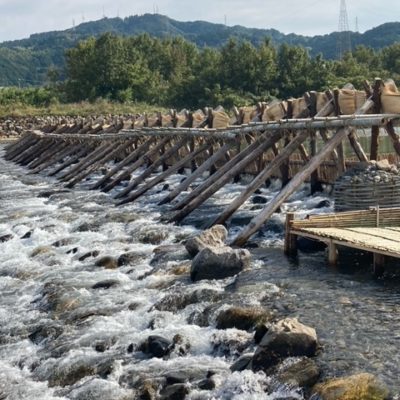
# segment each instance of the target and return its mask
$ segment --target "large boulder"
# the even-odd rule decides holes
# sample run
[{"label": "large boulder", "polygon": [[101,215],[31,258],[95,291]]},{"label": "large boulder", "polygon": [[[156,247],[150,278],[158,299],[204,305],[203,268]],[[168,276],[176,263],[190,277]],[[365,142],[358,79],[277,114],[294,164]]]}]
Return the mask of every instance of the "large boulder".
[{"label": "large boulder", "polygon": [[390,397],[389,389],[374,376],[368,373],[362,373],[343,378],[338,378],[329,380],[314,387],[314,392],[319,395],[322,400],[384,400]]},{"label": "large boulder", "polygon": [[243,249],[233,249],[230,247],[209,247],[201,250],[192,261],[191,270],[191,280],[196,281],[206,279],[223,279],[235,275],[245,269],[250,267],[251,258],[250,251]]},{"label": "large boulder", "polygon": [[262,339],[254,355],[252,364],[254,370],[266,370],[276,365],[283,359],[289,357],[296,357],[305,356],[310,357],[315,355],[317,348],[317,337],[315,329],[302,324],[296,318],[287,318],[278,322],[270,327]]},{"label": "large boulder", "polygon": [[225,246],[225,242],[227,238],[228,233],[226,229],[223,225],[216,225],[211,228],[205,231],[198,235],[188,239],[185,244],[186,249],[191,256],[194,257],[203,249],[207,247],[221,247]]}]

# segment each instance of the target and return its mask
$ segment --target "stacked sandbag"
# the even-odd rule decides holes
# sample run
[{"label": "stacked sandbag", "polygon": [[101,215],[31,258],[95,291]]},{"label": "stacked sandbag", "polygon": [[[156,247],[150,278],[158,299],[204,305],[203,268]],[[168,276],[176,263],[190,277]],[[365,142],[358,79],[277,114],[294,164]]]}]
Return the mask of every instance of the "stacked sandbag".
[{"label": "stacked sandbag", "polygon": [[177,127],[181,127],[186,123],[187,119],[188,111],[185,109],[184,109],[177,113],[175,117],[176,119],[176,125]]},{"label": "stacked sandbag", "polygon": [[226,128],[229,126],[230,122],[230,118],[225,112],[222,107],[218,109],[212,111],[213,120],[212,123],[212,127],[216,129],[221,129]]},{"label": "stacked sandbag", "polygon": [[246,106],[244,107],[240,107],[239,110],[240,115],[242,124],[247,124],[253,121],[257,116],[258,112],[257,107],[254,107]]},{"label": "stacked sandbag", "polygon": [[347,88],[339,90],[339,94],[338,98],[340,110],[343,115],[350,115],[355,114],[357,110],[361,108],[366,101],[367,100],[366,93],[362,91],[358,91],[353,89],[345,89]]},{"label": "stacked sandbag", "polygon": [[307,104],[305,99],[303,98],[298,98],[296,99],[291,99],[292,105],[293,118],[305,118],[309,116]]},{"label": "stacked sandbag", "polygon": [[196,110],[192,115],[193,115],[193,127],[196,128],[200,126],[204,121],[206,117],[202,110],[198,109],[200,110]]},{"label": "stacked sandbag", "polygon": [[386,114],[400,114],[400,95],[394,82],[392,80],[386,82],[383,88],[381,96],[382,112]]},{"label": "stacked sandbag", "polygon": [[275,101],[267,105],[265,109],[262,117],[262,121],[278,121],[284,118],[286,114],[287,105],[287,101],[279,102],[280,101]]}]

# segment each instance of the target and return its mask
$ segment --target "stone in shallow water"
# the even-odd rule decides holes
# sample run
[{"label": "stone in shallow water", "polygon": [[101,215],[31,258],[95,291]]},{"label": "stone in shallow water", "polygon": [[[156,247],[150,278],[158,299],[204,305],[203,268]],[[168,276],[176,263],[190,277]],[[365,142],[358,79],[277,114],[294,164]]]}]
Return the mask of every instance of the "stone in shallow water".
[{"label": "stone in shallow water", "polygon": [[118,267],[118,262],[116,258],[109,256],[104,256],[96,261],[95,265],[101,267],[103,267],[107,269],[117,269]]},{"label": "stone in shallow water", "polygon": [[151,335],[140,345],[138,350],[153,357],[162,358],[170,353],[173,347],[173,343],[169,340],[163,337],[156,335]]},{"label": "stone in shallow water", "polygon": [[316,385],[313,390],[315,393],[319,395],[322,400],[385,400],[390,398],[390,394],[388,388],[374,376],[368,373],[363,373],[342,378],[332,379],[320,384]]},{"label": "stone in shallow water", "polygon": [[186,384],[178,383],[177,384],[171,385],[164,388],[160,391],[160,399],[163,400],[183,400],[185,399],[187,394],[189,394],[189,389]]},{"label": "stone in shallow water", "polygon": [[262,324],[272,319],[272,315],[268,311],[260,307],[231,307],[231,308],[221,311],[217,318],[217,329],[224,329],[235,328],[243,330],[249,330],[253,328],[257,325]]},{"label": "stone in shallow water", "polygon": [[137,251],[132,251],[120,255],[118,259],[118,266],[133,265],[141,262],[147,258],[147,254],[143,252]]},{"label": "stone in shallow water", "polygon": [[238,372],[245,370],[251,366],[251,362],[254,355],[253,353],[246,353],[241,356],[231,365],[230,370],[233,372],[239,371]]},{"label": "stone in shallow water", "polygon": [[315,355],[317,348],[317,337],[315,329],[302,324],[295,318],[286,318],[271,326],[261,341],[254,355],[252,363],[254,370],[268,370],[269,368],[278,364],[280,360],[289,357],[307,356],[308,357]]},{"label": "stone in shallow water", "polygon": [[7,234],[0,236],[0,243],[3,243],[12,239],[13,237],[13,235],[11,234]]},{"label": "stone in shallow water", "polygon": [[100,254],[100,252],[96,250],[85,253],[77,259],[82,262],[83,261],[87,259],[87,258],[96,257]]},{"label": "stone in shallow water", "polygon": [[237,274],[243,270],[250,268],[251,258],[250,251],[243,249],[233,249],[229,247],[223,247],[219,248],[203,248],[192,261],[191,272],[191,280],[196,281],[206,279],[223,279]]},{"label": "stone in shallow water", "polygon": [[320,375],[320,371],[318,367],[315,362],[311,359],[307,358],[303,358],[287,366],[282,366],[277,374],[277,379],[281,382],[293,386],[308,387],[312,387],[317,381]]},{"label": "stone in shallow water", "polygon": [[186,249],[189,254],[194,257],[203,249],[207,247],[221,247],[225,246],[225,242],[227,238],[228,233],[226,229],[223,225],[216,225],[211,228],[206,230],[198,235],[188,239],[185,244]]},{"label": "stone in shallow water", "polygon": [[92,286],[92,289],[108,289],[115,286],[119,285],[120,282],[118,280],[114,280],[110,279],[111,280],[106,280],[98,282]]}]

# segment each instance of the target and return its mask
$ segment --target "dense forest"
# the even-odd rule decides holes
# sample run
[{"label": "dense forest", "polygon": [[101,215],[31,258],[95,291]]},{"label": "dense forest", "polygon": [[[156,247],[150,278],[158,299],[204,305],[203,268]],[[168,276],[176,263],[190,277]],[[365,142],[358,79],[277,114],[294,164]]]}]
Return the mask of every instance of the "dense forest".
[{"label": "dense forest", "polygon": [[[226,45],[230,38],[248,42],[257,47],[262,45],[267,36],[276,48],[283,44],[305,47],[311,56],[316,57],[319,53],[326,59],[331,60],[335,58],[336,52],[337,32],[321,36],[308,37],[294,34],[286,35],[274,29],[258,29],[235,26],[231,27],[202,21],[186,22],[177,21],[162,15],[154,14],[146,14],[141,16],[133,16],[125,18],[106,18],[96,21],[83,23],[73,28],[63,31],[56,31],[31,35],[28,39],[0,43],[0,86],[38,86],[47,82],[47,72],[49,68],[54,67],[62,72],[65,67],[65,51],[77,45],[79,41],[94,37],[98,37],[107,32],[122,36],[134,36],[146,33],[158,38],[179,37],[187,40],[201,48],[209,47],[214,48],[220,48]],[[350,32],[353,49],[360,45],[367,46],[377,50],[390,45],[400,40],[400,22],[383,24],[364,33]]]},{"label": "dense forest", "polygon": [[67,103],[103,99],[123,103],[143,103],[165,107],[187,108],[222,105],[229,108],[234,105],[253,104],[258,101],[268,101],[274,98],[284,98],[300,96],[307,90],[323,90],[351,82],[361,88],[363,80],[376,77],[400,79],[400,42],[377,51],[360,45],[351,53],[347,53],[342,60],[326,60],[320,55],[314,57],[303,47],[284,44],[277,47],[267,38],[257,46],[247,41],[232,38],[220,48],[200,47],[180,37],[159,39],[145,34],[129,37],[108,33],[79,42],[77,46],[66,51],[66,66],[64,72],[53,69],[48,70],[48,83],[47,87],[22,89],[12,88],[0,90],[0,106],[15,102],[41,106],[56,102]]}]

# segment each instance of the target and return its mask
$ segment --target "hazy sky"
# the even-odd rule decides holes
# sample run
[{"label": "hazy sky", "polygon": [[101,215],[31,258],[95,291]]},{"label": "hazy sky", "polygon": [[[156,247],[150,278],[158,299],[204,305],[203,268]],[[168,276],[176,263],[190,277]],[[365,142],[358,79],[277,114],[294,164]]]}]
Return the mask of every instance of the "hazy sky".
[{"label": "hazy sky", "polygon": [[[104,15],[108,17],[114,17],[118,15],[122,17],[135,14],[151,13],[155,11],[181,21],[196,20],[204,20],[212,22],[224,23],[226,15],[227,26],[239,24],[249,27],[268,28],[274,28],[286,33],[293,32],[306,35],[324,34],[337,30],[339,18],[339,10],[340,0],[204,0],[200,1],[182,0],[117,0],[0,0],[0,41],[28,37],[30,34],[52,30],[61,30],[71,27],[74,21],[78,24],[84,21],[99,19]],[[349,26],[351,30],[355,30],[357,16],[359,29],[361,32],[385,22],[400,20],[400,0],[347,0],[347,7],[349,18]]]}]

